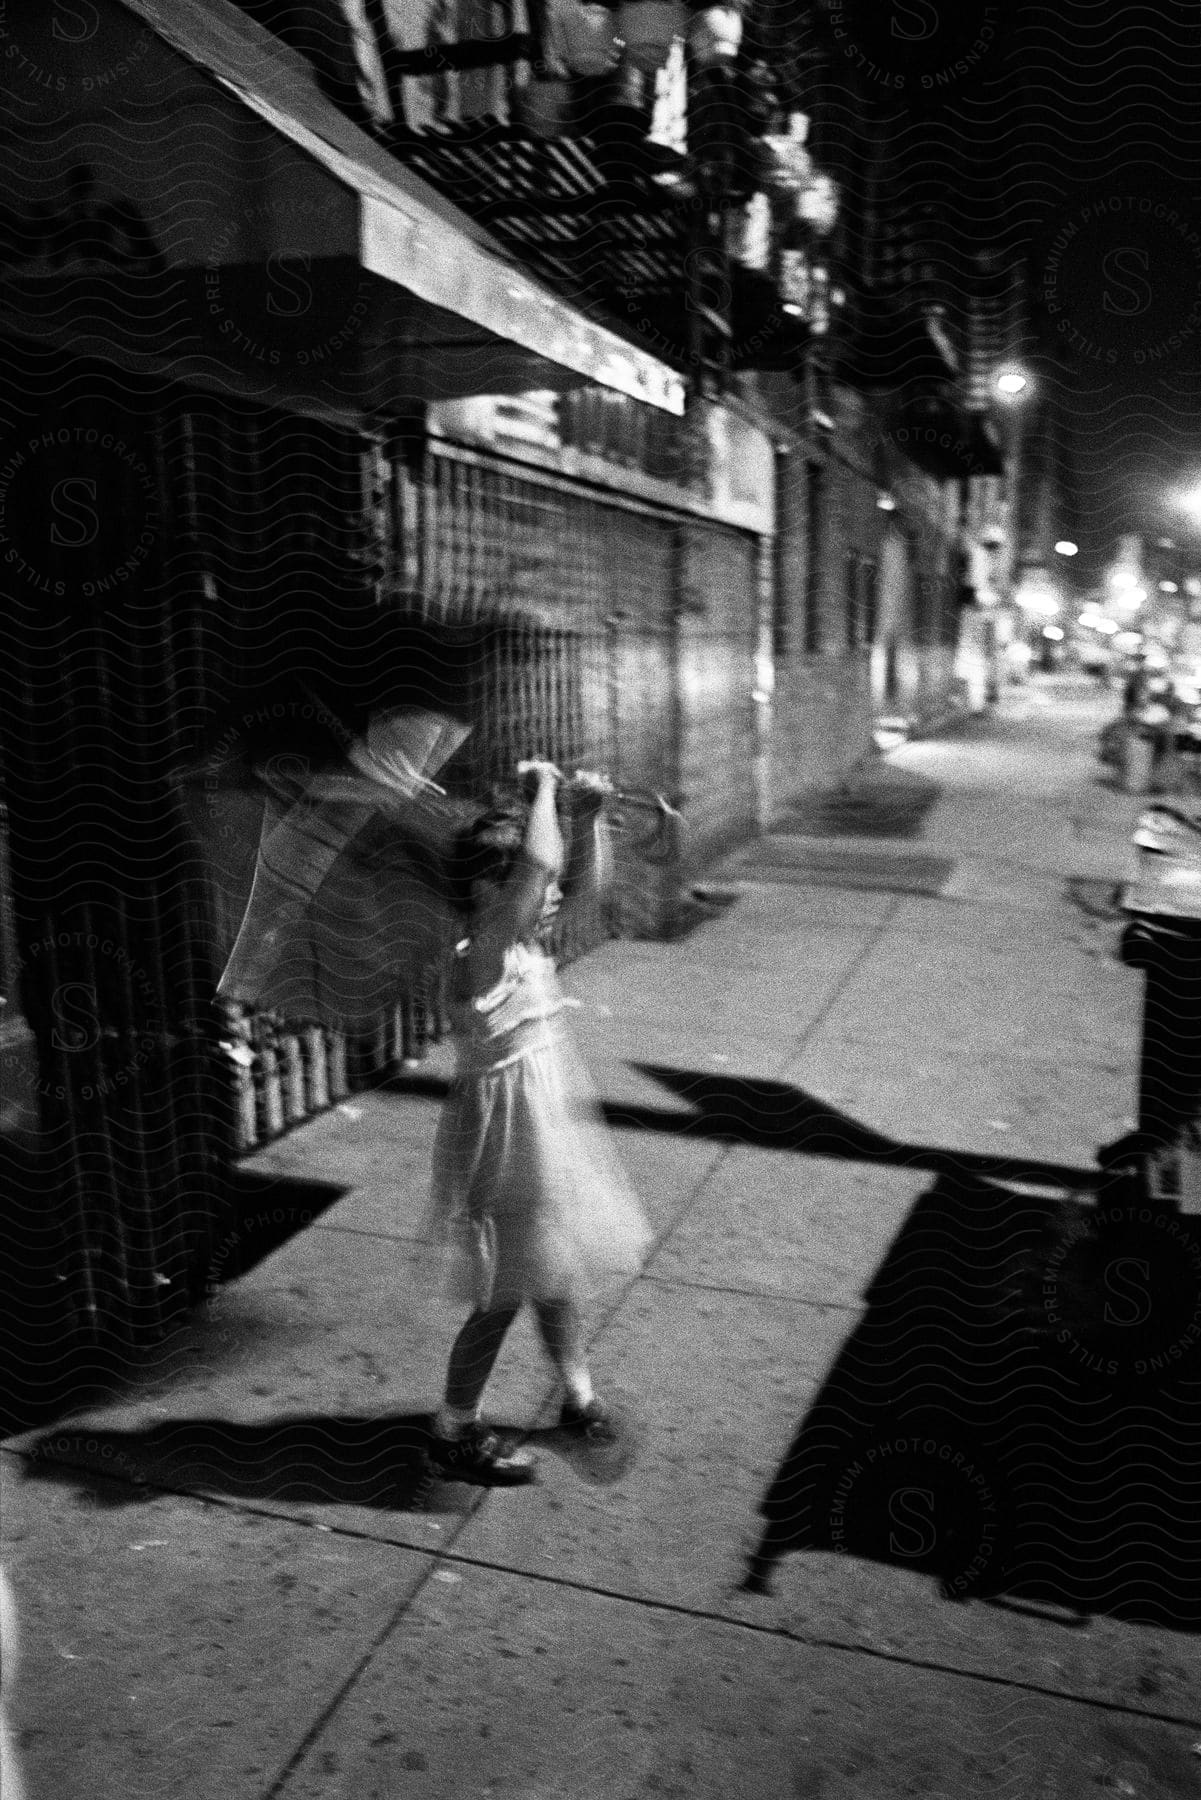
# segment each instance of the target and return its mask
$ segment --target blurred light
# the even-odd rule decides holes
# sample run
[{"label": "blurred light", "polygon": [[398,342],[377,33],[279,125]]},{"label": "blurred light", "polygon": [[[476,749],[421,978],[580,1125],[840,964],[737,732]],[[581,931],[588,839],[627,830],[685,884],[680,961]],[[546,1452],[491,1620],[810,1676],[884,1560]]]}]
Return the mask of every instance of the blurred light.
[{"label": "blurred light", "polygon": [[1172,594],[1179,592],[1178,585],[1174,582],[1165,580],[1160,582],[1158,585],[1160,592]]},{"label": "blurred light", "polygon": [[1024,374],[1017,370],[1008,370],[1000,373],[996,380],[997,391],[1004,395],[1015,396],[1023,392],[1028,387],[1028,377]]},{"label": "blurred light", "polygon": [[1063,539],[1055,544],[1054,548],[1057,554],[1067,557],[1075,556],[1078,552],[1078,545],[1071,540]]},{"label": "blurred light", "polygon": [[1178,492],[1174,497],[1175,504],[1181,509],[1190,514],[1195,520],[1201,520],[1201,485],[1191,489]]},{"label": "blurred light", "polygon": [[1115,589],[1128,590],[1138,586],[1138,578],[1132,571],[1120,569],[1112,572],[1110,576],[1110,583]]},{"label": "blurred light", "polygon": [[885,491],[881,491],[878,496],[876,504],[878,509],[887,512],[891,512],[896,510],[896,502],[892,495]]},{"label": "blurred light", "polygon": [[796,215],[814,227],[816,231],[824,235],[832,231],[837,221],[840,203],[837,187],[829,175],[817,171],[813,176],[812,180],[796,197]]},{"label": "blurred light", "polygon": [[736,6],[712,5],[693,15],[688,27],[687,38],[689,49],[698,67],[705,68],[719,67],[733,62],[737,57],[742,37],[742,20]]},{"label": "blurred light", "polygon": [[797,316],[803,316],[804,312],[804,308],[798,304],[789,302],[784,304],[781,310],[786,314]]},{"label": "blurred light", "polygon": [[1095,621],[1094,629],[1108,635],[1117,633],[1120,629],[1117,621],[1107,617],[1102,617]]},{"label": "blurred light", "polygon": [[1048,580],[1044,572],[1034,570],[1019,583],[1014,595],[1015,603],[1024,610],[1039,616],[1052,617],[1062,609],[1059,596]]},{"label": "blurred light", "polygon": [[1201,596],[1201,577],[1192,576],[1187,578],[1184,584],[1186,593],[1192,597],[1197,597]]},{"label": "blurred light", "polygon": [[1115,638],[1115,648],[1122,650],[1134,650],[1142,643],[1142,634],[1135,631],[1120,631]]},{"label": "blurred light", "polygon": [[1171,550],[1175,548],[1175,544],[1173,540],[1167,537],[1161,537],[1156,540],[1157,547],[1164,549]]},{"label": "blurred light", "polygon": [[1009,654],[1014,661],[1020,663],[1028,663],[1032,660],[1033,652],[1031,646],[1023,642],[1015,642],[1010,647]]},{"label": "blurred light", "polygon": [[1043,637],[1055,641],[1059,641],[1063,639],[1065,634],[1062,628],[1054,625],[1048,625],[1043,627],[1042,633]]},{"label": "blurred light", "polygon": [[899,747],[909,739],[910,721],[904,717],[882,717],[877,720],[873,733],[874,741],[879,749],[886,750]]}]

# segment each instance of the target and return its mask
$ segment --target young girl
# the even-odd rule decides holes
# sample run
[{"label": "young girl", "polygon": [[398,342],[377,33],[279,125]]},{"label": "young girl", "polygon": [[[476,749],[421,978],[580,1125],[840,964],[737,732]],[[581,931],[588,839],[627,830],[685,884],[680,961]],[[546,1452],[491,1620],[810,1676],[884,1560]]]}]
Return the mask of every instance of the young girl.
[{"label": "young girl", "polygon": [[482,1394],[507,1331],[524,1301],[532,1302],[541,1338],[564,1387],[560,1425],[597,1443],[614,1440],[610,1411],[592,1388],[580,1305],[604,1279],[636,1271],[651,1238],[640,1208],[608,1145],[606,1132],[563,1027],[564,999],[542,940],[558,909],[599,888],[607,861],[601,814],[607,784],[595,776],[577,776],[566,790],[572,811],[571,854],[566,870],[556,805],[560,771],[542,762],[519,765],[535,786],[525,829],[513,814],[487,814],[459,840],[452,876],[456,904],[469,920],[469,933],[457,947],[452,1006],[458,1057],[456,1076],[441,1119],[434,1154],[434,1213],[457,1242],[473,1310],[452,1348],[444,1398],[435,1418],[428,1458],[433,1471],[449,1478],[493,1483],[527,1481],[534,1471],[528,1453],[504,1451],[496,1434],[480,1421]]}]

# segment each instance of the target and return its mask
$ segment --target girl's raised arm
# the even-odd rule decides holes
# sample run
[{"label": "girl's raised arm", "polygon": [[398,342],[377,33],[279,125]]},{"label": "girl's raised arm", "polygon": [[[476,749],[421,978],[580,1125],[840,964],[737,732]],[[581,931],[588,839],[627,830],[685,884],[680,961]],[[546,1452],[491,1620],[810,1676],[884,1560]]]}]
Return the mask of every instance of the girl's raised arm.
[{"label": "girl's raised arm", "polygon": [[604,801],[613,788],[605,777],[582,772],[574,777],[569,788],[572,816],[570,849],[563,881],[564,912],[603,895],[612,880],[612,851],[603,814]]},{"label": "girl's raised arm", "polygon": [[562,775],[552,763],[532,762],[519,765],[519,774],[531,776],[536,785],[522,847],[505,882],[480,918],[473,934],[472,957],[475,978],[487,982],[499,970],[507,946],[528,939],[537,928],[551,883],[559,880],[563,870],[564,848],[554,798]]}]

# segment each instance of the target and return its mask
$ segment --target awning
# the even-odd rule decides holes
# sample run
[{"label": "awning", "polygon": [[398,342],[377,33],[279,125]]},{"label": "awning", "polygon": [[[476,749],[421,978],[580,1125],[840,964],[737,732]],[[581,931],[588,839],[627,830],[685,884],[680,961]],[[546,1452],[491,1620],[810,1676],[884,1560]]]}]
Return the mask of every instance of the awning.
[{"label": "awning", "polygon": [[[304,273],[321,313],[333,316],[338,364],[330,401],[385,410],[393,393],[407,399],[598,383],[675,415],[683,412],[684,385],[676,371],[603,326],[523,272],[489,234],[393,158],[322,94],[305,60],[225,0],[100,0],[100,10],[134,15],[164,44],[217,83],[299,159],[311,159],[345,202],[327,212],[327,230],[304,248]],[[235,297],[239,281],[252,285],[273,253],[295,254],[297,232],[273,245],[269,219],[250,253],[198,249],[186,240],[206,157],[248,182],[266,151],[253,134],[213,120],[221,109],[193,95],[177,96],[144,56],[123,80],[122,96],[132,101],[110,155],[128,164],[120,187],[147,213],[147,185],[158,183],[157,240],[167,265],[159,278],[175,285],[177,310],[192,319],[201,349],[169,346],[180,379],[194,375],[193,354],[211,363],[224,352],[203,290],[214,266]],[[27,263],[12,270],[4,309],[10,327],[23,306],[34,321],[36,297],[48,284],[71,287],[70,271],[47,271]],[[80,270],[78,319],[71,294],[56,328],[82,354],[98,347],[79,339],[87,313]],[[151,358],[155,351],[145,315],[137,342],[113,339],[107,317],[99,335],[128,357]],[[110,154],[110,137],[93,132],[85,156],[98,166],[98,191],[117,186],[100,160]],[[316,367],[316,358],[296,339],[287,374]],[[129,271],[103,269],[103,281],[117,295]],[[347,281],[352,297],[361,286],[363,305],[345,322]],[[259,393],[273,385],[270,359],[260,358]],[[178,109],[171,125],[151,118],[165,103]],[[241,317],[222,291],[218,302],[230,320]],[[287,307],[276,309],[274,329],[287,330]],[[152,150],[140,141],[152,123],[158,140]],[[50,102],[35,126],[54,127]],[[357,339],[358,366],[351,372],[350,340]],[[231,207],[231,231],[241,224],[237,205]]]}]

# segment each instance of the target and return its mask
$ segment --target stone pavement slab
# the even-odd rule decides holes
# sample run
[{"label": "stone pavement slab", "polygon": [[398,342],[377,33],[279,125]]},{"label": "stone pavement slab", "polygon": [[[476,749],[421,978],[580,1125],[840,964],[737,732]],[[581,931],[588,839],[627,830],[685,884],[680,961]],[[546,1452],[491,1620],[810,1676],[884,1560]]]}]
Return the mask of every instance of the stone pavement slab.
[{"label": "stone pavement slab", "polygon": [[745,1555],[755,1539],[758,1504],[792,1436],[797,1397],[814,1393],[837,1353],[847,1322],[844,1313],[785,1301],[643,1281],[593,1342],[596,1383],[632,1411],[641,1448],[635,1466],[612,1485],[589,1487],[566,1457],[542,1456],[539,1486],[507,1495],[505,1505],[483,1508],[456,1539],[456,1552],[472,1559],[695,1609],[719,1610],[720,1595],[742,1579]]},{"label": "stone pavement slab", "polygon": [[1133,1792],[1143,1800],[1181,1800],[1196,1775],[1189,1729],[987,1682],[797,1641],[784,1635],[584,1591],[563,1580],[530,1582],[503,1570],[462,1565],[430,1583],[337,1714],[314,1740],[282,1791],[287,1800],[457,1800],[472,1794],[527,1800],[631,1800],[649,1794],[680,1800],[801,1800],[889,1800]]},{"label": "stone pavement slab", "polygon": [[[420,1246],[350,1233],[312,1230],[294,1238],[241,1280],[218,1292],[210,1307],[167,1341],[126,1394],[72,1418],[65,1461],[80,1468],[84,1486],[113,1459],[158,1487],[245,1503],[273,1516],[421,1549],[442,1544],[456,1519],[427,1510],[417,1462],[462,1310],[440,1296],[441,1263]],[[545,1401],[551,1380],[530,1324],[523,1318],[515,1328],[491,1393],[496,1416],[520,1428],[532,1423]],[[12,1449],[37,1453],[54,1438],[39,1432],[8,1440]],[[464,1514],[475,1497],[458,1487],[452,1492],[455,1516]]]},{"label": "stone pavement slab", "polygon": [[107,1459],[112,1474],[83,1489],[39,1464],[28,1477],[20,1458],[4,1452],[3,1555],[14,1592],[21,1646],[15,1674],[5,1669],[6,1700],[25,1755],[29,1800],[258,1800],[294,1752],[306,1728],[337,1696],[433,1566],[429,1556],[309,1527],[247,1509],[130,1487],[131,1468]]},{"label": "stone pavement slab", "polygon": [[1135,1074],[1131,1062],[1117,1057],[1049,1057],[1011,1045],[969,1054],[961,1047],[945,1047],[928,1037],[899,1040],[891,1057],[869,1038],[853,1040],[822,1032],[784,1070],[781,1078],[895,1144],[954,1151],[969,1159],[976,1156],[1026,1158],[1081,1171],[1094,1170],[1097,1147],[1114,1140],[1135,1125]]},{"label": "stone pavement slab", "polygon": [[881,1244],[899,1231],[914,1200],[930,1183],[925,1170],[741,1146],[728,1151],[653,1262],[654,1278],[697,1287],[725,1288],[854,1309],[859,1306],[875,1268]]},{"label": "stone pavement slab", "polygon": [[887,925],[890,941],[913,938],[928,938],[949,944],[977,945],[983,952],[1013,953],[1020,965],[1024,961],[1023,952],[1030,945],[1045,954],[1063,946],[1095,960],[1107,961],[1117,950],[1121,927],[1086,918],[1074,907],[1065,902],[1061,884],[1056,884],[1056,899],[1042,908],[1036,921],[1015,916],[1015,910],[996,899],[967,899],[944,894],[936,899],[901,896]]},{"label": "stone pavement slab", "polygon": [[727,931],[721,935],[706,928],[688,945],[663,946],[661,956],[625,958],[617,945],[606,945],[586,962],[565,971],[564,987],[586,1002],[576,1023],[584,1030],[590,1015],[619,1018],[633,1040],[643,1022],[669,1022],[677,1038],[687,1039],[694,1030],[775,1034],[781,1028],[797,1032],[822,1011],[860,954],[859,932],[824,927],[795,934],[793,943],[756,957],[753,934],[747,926],[740,940],[736,919],[726,915]]},{"label": "stone pavement slab", "polygon": [[1085,1621],[1062,1610],[945,1600],[932,1576],[832,1552],[789,1553],[776,1565],[766,1594],[743,1592],[748,1557],[764,1529],[759,1507],[802,1418],[806,1417],[859,1315],[855,1308],[673,1284],[669,1254],[660,1251],[649,1276],[601,1330],[593,1350],[598,1381],[634,1414],[639,1460],[612,1485],[588,1486],[569,1461],[543,1449],[538,1486],[505,1495],[474,1514],[453,1540],[453,1562],[506,1569],[544,1581],[768,1628],[950,1671],[957,1670],[1169,1717],[1201,1720],[1201,1645],[1157,1627],[1136,1630],[1104,1616]]},{"label": "stone pavement slab", "polygon": [[890,929],[861,962],[840,990],[836,1016],[825,1023],[823,1034],[868,1040],[884,1046],[913,1041],[918,1030],[948,1047],[985,1053],[1033,1047],[1048,1058],[1062,1053],[1066,1059],[1097,1051],[1128,1064],[1137,1052],[1140,982],[1134,972],[1119,965],[1108,967],[1062,945],[1019,944],[1010,950],[989,950],[959,942],[909,937],[902,952]]}]

